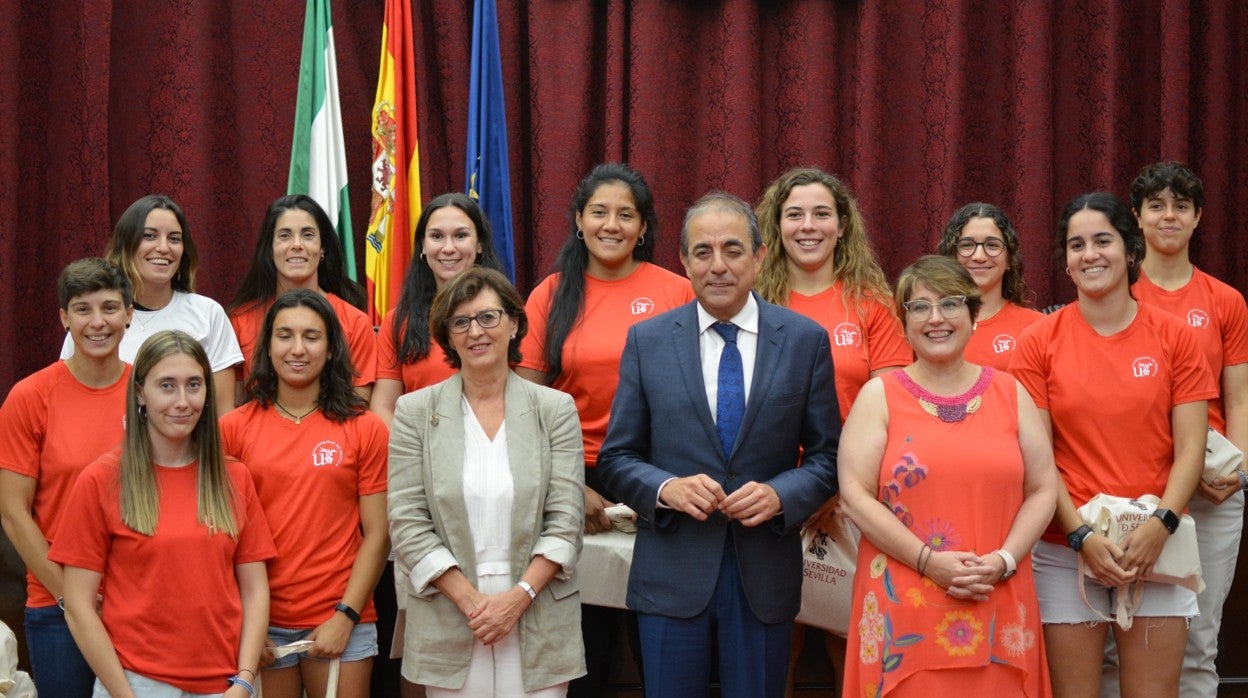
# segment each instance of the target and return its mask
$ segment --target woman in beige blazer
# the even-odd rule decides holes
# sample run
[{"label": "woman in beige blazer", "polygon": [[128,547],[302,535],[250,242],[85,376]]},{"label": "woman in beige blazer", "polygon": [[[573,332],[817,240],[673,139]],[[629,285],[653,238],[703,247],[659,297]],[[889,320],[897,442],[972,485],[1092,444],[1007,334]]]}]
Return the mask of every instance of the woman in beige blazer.
[{"label": "woman in beige blazer", "polygon": [[390,443],[389,519],[400,591],[407,594],[402,673],[410,681],[428,686],[428,696],[523,694],[542,697],[565,695],[567,681],[584,673],[584,652],[580,637],[580,600],[573,572],[580,551],[583,528],[583,449],[578,417],[570,396],[523,380],[512,372],[527,325],[521,298],[503,275],[490,269],[472,268],[443,287],[430,310],[431,332],[459,373],[447,380],[398,399]]}]

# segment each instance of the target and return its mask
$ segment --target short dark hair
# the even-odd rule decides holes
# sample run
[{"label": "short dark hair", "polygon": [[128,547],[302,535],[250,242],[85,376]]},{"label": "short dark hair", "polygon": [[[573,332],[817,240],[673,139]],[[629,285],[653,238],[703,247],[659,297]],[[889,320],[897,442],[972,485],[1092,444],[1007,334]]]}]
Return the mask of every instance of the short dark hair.
[{"label": "short dark hair", "polygon": [[1139,213],[1145,199],[1151,197],[1168,188],[1178,198],[1190,200],[1198,212],[1203,209],[1203,182],[1188,168],[1177,161],[1163,161],[1149,165],[1142,169],[1130,186],[1130,202],[1133,210]]},{"label": "short dark hair", "polygon": [[262,329],[257,338],[252,371],[245,384],[248,399],[257,401],[266,406],[276,401],[279,380],[270,355],[273,328],[278,313],[288,308],[305,307],[316,313],[325,325],[328,356],[320,377],[319,408],[327,418],[340,423],[367,410],[367,403],[354,389],[355,373],[344,331],[331,305],[320,293],[307,289],[295,289],[280,295],[266,313]]},{"label": "short dark hair", "polygon": [[693,218],[705,214],[715,212],[741,216],[746,222],[752,247],[751,252],[755,253],[762,247],[763,243],[760,226],[754,210],[740,198],[723,191],[712,191],[699,199],[687,210],[681,230],[680,239],[680,252],[682,257],[688,257],[688,227]]},{"label": "short dark hair", "polygon": [[972,322],[976,320],[982,304],[981,294],[971,275],[964,267],[951,257],[940,255],[925,255],[904,269],[899,276],[895,292],[895,308],[904,329],[907,321],[907,312],[903,305],[910,300],[917,285],[921,283],[940,296],[965,296]]},{"label": "short dark hair", "polygon": [[76,260],[67,265],[59,275],[57,287],[59,307],[63,310],[68,310],[69,302],[76,297],[102,290],[111,290],[119,292],[122,296],[126,307],[131,307],[133,303],[133,289],[130,281],[118,266],[102,258],[93,257]]},{"label": "short dark hair", "polygon": [[448,364],[457,369],[461,367],[462,362],[450,341],[450,333],[445,324],[459,306],[474,299],[484,290],[488,288],[494,291],[502,304],[502,309],[518,323],[515,337],[511,338],[508,348],[508,362],[513,365],[521,362],[520,344],[528,332],[528,323],[523,302],[519,294],[505,275],[496,270],[477,266],[467,270],[446,284],[435,297],[430,310],[430,332],[443,350]]},{"label": "short dark hair", "polygon": [[1064,209],[1059,219],[1054,244],[1054,252],[1059,268],[1065,267],[1067,235],[1070,219],[1077,213],[1083,210],[1097,211],[1104,215],[1123,240],[1128,266],[1128,283],[1133,284],[1138,280],[1147,248],[1144,236],[1133,213],[1126,203],[1112,194],[1104,192],[1093,192],[1081,195],[1072,200]]}]

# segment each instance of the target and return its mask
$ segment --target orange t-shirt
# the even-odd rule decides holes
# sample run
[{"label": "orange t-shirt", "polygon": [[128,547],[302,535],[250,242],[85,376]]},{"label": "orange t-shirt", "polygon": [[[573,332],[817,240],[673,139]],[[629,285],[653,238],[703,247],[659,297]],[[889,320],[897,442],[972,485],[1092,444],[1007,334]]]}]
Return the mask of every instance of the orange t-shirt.
[{"label": "orange t-shirt", "polygon": [[210,529],[198,522],[198,463],[172,468],[154,467],[160,501],[156,534],[149,536],[135,532],[122,522],[119,503],[120,450],[116,448],[85,469],[75,485],[58,538],[48,556],[56,562],[102,573],[106,580],[101,617],[123,668],[192,693],[219,693],[226,679],[236,673],[243,616],[242,603],[235,571],[236,565],[272,559],[277,553],[246,466],[233,460],[225,464],[234,493],[233,510],[238,538]]},{"label": "orange t-shirt", "polygon": [[[572,395],[579,413],[584,443],[586,465],[594,466],[607,429],[611,407],[618,382],[619,365],[628,330],[633,325],[691,301],[694,297],[690,281],[654,264],[644,262],[625,279],[606,281],[586,275],[585,299],[583,313],[566,338],[561,354],[563,369],[552,387]],[[549,310],[558,281],[558,273],[543,280],[531,293],[526,304],[529,330],[521,345],[522,360],[519,366],[544,372],[548,370],[544,355]]]},{"label": "orange t-shirt", "polygon": [[[363,537],[360,530],[359,497],[386,492],[388,433],[382,421],[369,411],[339,424],[314,411],[297,424],[252,401],[226,414],[220,421],[223,447],[228,454],[248,464],[279,555],[268,566],[271,601],[269,624],[289,628],[314,628],[328,619],[345,591]],[[359,613],[364,623],[377,620],[371,599]]]},{"label": "orange t-shirt", "polygon": [[[354,368],[357,374],[354,385],[365,386],[375,382],[377,365],[376,335],[370,319],[365,313],[334,294],[328,292],[325,296],[343,328]],[[270,299],[262,304],[250,304],[230,311],[229,319],[240,344],[245,363],[236,367],[236,379],[243,382],[250,374],[258,341],[258,336],[263,327],[265,316],[275,299]]]},{"label": "orange t-shirt", "polygon": [[393,332],[395,317],[395,310],[391,309],[384,317],[377,336],[377,365],[376,378],[402,381],[406,393],[441,382],[455,374],[457,370],[447,363],[445,354],[441,346],[431,336],[429,353],[424,357],[411,364],[400,364],[397,347],[394,341]]},{"label": "orange t-shirt", "polygon": [[[122,376],[112,385],[98,389],[89,388],[75,378],[63,361],[58,361],[18,382],[11,390],[0,411],[0,468],[35,479],[36,485],[31,515],[50,544],[54,541],[72,486],[84,468],[120,442],[124,436],[125,402],[132,367],[126,363]],[[27,576],[27,606],[33,608],[56,604],[56,598],[28,571]]]},{"label": "orange t-shirt", "polygon": [[1026,327],[1044,318],[1043,313],[1008,302],[993,317],[978,321],[964,352],[964,360],[980,365],[991,366],[999,370],[1008,370],[1009,363],[1018,346],[1018,340]]},{"label": "orange t-shirt", "polygon": [[[1139,302],[1155,306],[1182,318],[1193,328],[1215,377],[1219,384],[1223,368],[1248,362],[1248,307],[1243,296],[1235,289],[1198,269],[1194,269],[1192,278],[1185,286],[1174,291],[1167,291],[1155,285],[1143,273],[1132,289]],[[1210,426],[1225,434],[1225,421],[1221,397],[1209,400],[1209,418]]]},{"label": "orange t-shirt", "polygon": [[[1075,302],[1025,329],[1010,368],[1041,409],[1048,410],[1051,419],[1056,463],[1076,508],[1100,492],[1134,498],[1146,494],[1163,495],[1173,463],[1171,411],[1175,405],[1214,398],[1218,391],[1194,332],[1176,316],[1142,303],[1129,327],[1111,336],[1101,337],[1083,318]],[[1054,523],[1043,538],[1057,544],[1065,544],[1064,533]]]},{"label": "orange t-shirt", "polygon": [[854,400],[872,372],[882,368],[907,366],[914,361],[913,352],[906,339],[899,320],[888,305],[876,299],[869,299],[862,302],[861,312],[845,306],[842,283],[838,281],[830,288],[811,296],[790,292],[788,307],[792,310],[814,320],[827,330],[830,339],[838,401],[842,423],[846,419]]}]

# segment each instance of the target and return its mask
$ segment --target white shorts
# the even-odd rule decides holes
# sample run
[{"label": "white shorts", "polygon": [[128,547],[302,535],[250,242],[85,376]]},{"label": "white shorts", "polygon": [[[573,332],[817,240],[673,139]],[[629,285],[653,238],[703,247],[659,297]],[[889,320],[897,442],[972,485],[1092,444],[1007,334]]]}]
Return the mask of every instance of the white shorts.
[{"label": "white shorts", "polygon": [[[1064,624],[1104,622],[1105,617],[1113,617],[1117,592],[1090,577],[1084,577],[1087,604],[1081,597],[1079,589],[1079,555],[1067,546],[1053,544],[1042,540],[1037,542],[1031,553],[1042,624]],[[1134,617],[1181,617],[1189,619],[1199,615],[1196,594],[1185,587],[1163,583],[1145,582],[1140,607],[1135,611]]]}]

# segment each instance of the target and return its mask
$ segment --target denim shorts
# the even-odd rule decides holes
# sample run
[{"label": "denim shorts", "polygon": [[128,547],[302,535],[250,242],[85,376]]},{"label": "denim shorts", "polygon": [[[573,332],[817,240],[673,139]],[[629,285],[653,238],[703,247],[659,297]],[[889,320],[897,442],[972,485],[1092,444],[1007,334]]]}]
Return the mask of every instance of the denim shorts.
[{"label": "denim shorts", "polygon": [[[339,659],[344,662],[358,661],[376,656],[378,652],[378,636],[375,622],[356,624],[350,636],[346,647]],[[278,646],[307,639],[315,628],[285,628],[277,626],[268,626],[268,638]],[[330,661],[327,659],[308,656],[306,652],[284,656],[265,669],[278,669],[296,666],[303,659],[315,661]]]},{"label": "denim shorts", "polygon": [[[184,691],[178,687],[143,676],[129,670],[124,671],[129,686],[137,698],[220,698],[225,691],[214,693],[195,693]],[[111,694],[104,688],[101,682],[97,678],[91,698],[111,698]]]},{"label": "denim shorts", "polygon": [[[1104,622],[1103,616],[1114,617],[1116,589],[1104,586],[1092,577],[1083,578],[1087,604],[1081,597],[1078,584],[1081,573],[1078,563],[1078,554],[1068,547],[1042,541],[1037,542],[1032,554],[1033,568],[1042,624],[1064,624]],[[1144,582],[1141,606],[1134,613],[1134,617],[1180,617],[1189,619],[1198,615],[1196,594],[1185,587],[1164,583]]]}]

